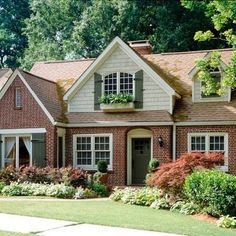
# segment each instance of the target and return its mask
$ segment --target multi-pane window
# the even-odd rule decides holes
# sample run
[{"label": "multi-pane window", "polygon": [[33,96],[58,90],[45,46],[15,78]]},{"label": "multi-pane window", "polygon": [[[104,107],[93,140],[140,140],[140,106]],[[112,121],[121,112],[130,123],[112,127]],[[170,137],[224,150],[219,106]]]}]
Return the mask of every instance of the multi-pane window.
[{"label": "multi-pane window", "polygon": [[104,94],[113,94],[126,93],[133,94],[133,86],[134,88],[133,81],[133,75],[128,73],[122,72],[118,72],[116,73],[112,73],[104,77]]},{"label": "multi-pane window", "polygon": [[194,136],[192,137],[191,138],[191,150],[204,151],[206,150],[206,140],[205,136]]},{"label": "multi-pane window", "polygon": [[110,163],[110,142],[109,137],[95,137],[95,151],[94,149],[95,155],[95,163],[96,165],[99,160],[103,160],[107,161],[108,166]]},{"label": "multi-pane window", "polygon": [[132,75],[128,73],[120,73],[120,92],[125,93],[127,93],[132,94],[133,92],[133,75]]},{"label": "multi-pane window", "polygon": [[209,150],[212,151],[223,151],[225,150],[224,146],[225,142],[225,140],[224,136],[210,136],[210,145]]},{"label": "multi-pane window", "polygon": [[105,76],[104,81],[104,93],[107,94],[112,94],[117,93],[117,73],[111,73],[113,74],[108,74],[110,75]]},{"label": "multi-pane window", "polygon": [[75,135],[75,165],[79,167],[81,167],[85,169],[96,169],[98,160],[103,160],[107,161],[108,167],[110,169],[111,169],[112,161],[112,146],[111,148],[112,142],[112,135],[110,134],[105,134],[103,135],[97,134],[93,135]]},{"label": "multi-pane window", "polygon": [[22,96],[21,89],[22,88],[19,87],[15,88],[15,108],[21,108],[22,106]]},{"label": "multi-pane window", "polygon": [[77,160],[76,164],[79,165],[91,165],[92,163],[92,156],[91,141],[91,137],[77,137],[77,143],[76,141],[77,148],[76,146],[77,152],[77,156],[76,160]]},{"label": "multi-pane window", "polygon": [[227,161],[228,151],[228,134],[226,133],[189,133],[188,136],[189,137],[188,150],[190,152],[198,151],[203,152],[223,152],[225,157],[225,166],[227,166],[228,160]]}]

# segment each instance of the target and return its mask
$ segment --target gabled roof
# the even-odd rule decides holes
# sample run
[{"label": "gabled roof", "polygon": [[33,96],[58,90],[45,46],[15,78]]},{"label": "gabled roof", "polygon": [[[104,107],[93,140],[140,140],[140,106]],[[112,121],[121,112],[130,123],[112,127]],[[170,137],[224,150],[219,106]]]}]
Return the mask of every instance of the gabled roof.
[{"label": "gabled roof", "polygon": [[91,58],[90,59],[70,60],[58,61],[54,61],[36,62],[31,69],[30,72],[31,73],[38,76],[45,78],[52,81],[75,79],[79,78],[84,71],[92,64],[95,59]]},{"label": "gabled roof", "polygon": [[121,47],[124,52],[141,68],[165,91],[170,95],[176,95],[178,96],[173,88],[164,80],[161,77],[156,71],[154,71],[152,67],[148,64],[136,53],[125,43],[118,37],[115,37],[115,38],[100,55],[94,62],[94,63],[90,65],[88,69],[81,75],[80,79],[77,79],[77,80],[66,93],[64,96],[64,100],[67,100],[73,96],[80,86],[82,86],[92,75],[96,70],[111,54],[118,46]]},{"label": "gabled roof", "polygon": [[0,92],[2,88],[6,82],[13,72],[10,68],[4,68],[0,69]]},{"label": "gabled roof", "polygon": [[[210,52],[215,50],[203,50],[199,51],[179,52],[144,55],[143,56],[147,61],[149,63],[158,71],[161,71],[158,73],[163,73],[163,77],[169,85],[173,87],[180,95],[190,95],[192,92],[192,82],[189,78],[189,73],[195,66],[195,61],[204,57]],[[226,64],[228,63],[232,54],[233,49],[219,49],[221,56],[221,60]]]},{"label": "gabled roof", "polygon": [[10,86],[17,76],[19,76],[19,77],[25,85],[36,101],[45,113],[51,122],[54,124],[55,121],[63,121],[62,116],[63,116],[62,109],[62,105],[59,98],[57,85],[56,83],[34,75],[28,72],[18,69],[17,68],[5,84],[3,88],[0,92],[0,99],[2,98]]}]

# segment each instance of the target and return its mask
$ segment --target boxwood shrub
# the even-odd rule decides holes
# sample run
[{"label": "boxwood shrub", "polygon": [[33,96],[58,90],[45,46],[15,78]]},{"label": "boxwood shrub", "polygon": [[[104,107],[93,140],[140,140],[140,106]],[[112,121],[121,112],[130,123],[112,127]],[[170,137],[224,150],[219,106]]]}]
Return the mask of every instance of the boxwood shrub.
[{"label": "boxwood shrub", "polygon": [[215,216],[226,215],[236,216],[236,176],[230,175],[218,170],[209,170],[205,171],[201,171],[195,172],[186,178],[184,185],[184,192],[187,198],[191,201],[197,204],[206,212]]}]

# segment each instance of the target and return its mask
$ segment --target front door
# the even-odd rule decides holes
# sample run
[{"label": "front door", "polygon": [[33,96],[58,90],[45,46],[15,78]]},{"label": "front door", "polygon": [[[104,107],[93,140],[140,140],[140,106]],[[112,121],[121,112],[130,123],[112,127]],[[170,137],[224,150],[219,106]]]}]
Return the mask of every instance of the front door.
[{"label": "front door", "polygon": [[133,138],[132,141],[132,184],[144,184],[145,179],[147,172],[149,160],[151,159],[151,138]]}]

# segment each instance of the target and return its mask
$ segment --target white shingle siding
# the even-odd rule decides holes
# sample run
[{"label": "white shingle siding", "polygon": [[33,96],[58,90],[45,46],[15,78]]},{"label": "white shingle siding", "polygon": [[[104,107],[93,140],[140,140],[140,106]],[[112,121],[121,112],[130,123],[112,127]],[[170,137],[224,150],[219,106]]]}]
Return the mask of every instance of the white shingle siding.
[{"label": "white shingle siding", "polygon": [[[143,109],[139,110],[165,110],[170,111],[170,96],[156,83],[144,72],[144,83],[143,85],[144,89],[143,100],[144,104],[143,105]],[[109,57],[96,72],[104,76],[110,73],[115,72],[127,72],[133,74],[141,69],[136,64],[130,57],[126,55],[120,47],[119,47],[113,51],[113,52]],[[94,82],[92,76],[81,88],[76,94],[69,102],[69,112],[94,112]]]}]

